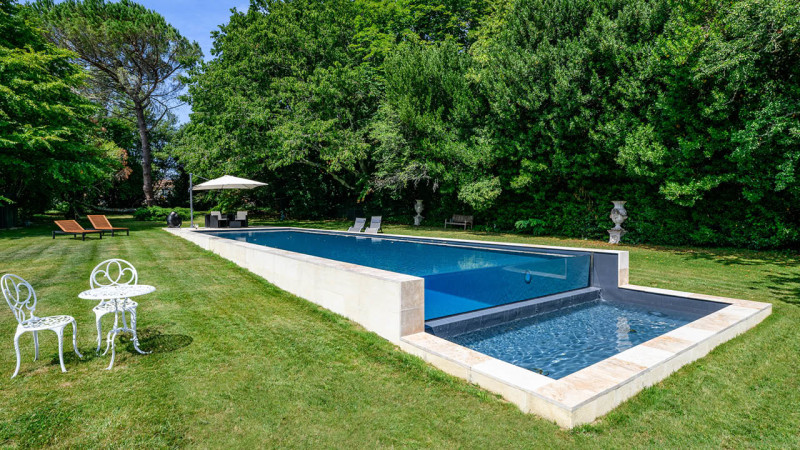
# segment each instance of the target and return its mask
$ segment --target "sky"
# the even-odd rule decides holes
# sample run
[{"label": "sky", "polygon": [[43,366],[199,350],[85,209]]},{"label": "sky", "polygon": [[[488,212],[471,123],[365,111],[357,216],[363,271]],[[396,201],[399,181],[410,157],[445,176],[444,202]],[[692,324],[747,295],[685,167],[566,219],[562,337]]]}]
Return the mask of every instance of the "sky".
[{"label": "sky", "polygon": [[[211,32],[218,29],[219,25],[227,23],[231,14],[230,10],[235,7],[238,11],[246,11],[249,6],[249,0],[134,0],[138,3],[161,14],[167,22],[177,28],[182,35],[192,41],[196,41],[202,49],[205,61],[211,59],[211,49],[212,43]],[[187,105],[181,108],[174,110],[180,123],[188,122],[191,108]]]}]

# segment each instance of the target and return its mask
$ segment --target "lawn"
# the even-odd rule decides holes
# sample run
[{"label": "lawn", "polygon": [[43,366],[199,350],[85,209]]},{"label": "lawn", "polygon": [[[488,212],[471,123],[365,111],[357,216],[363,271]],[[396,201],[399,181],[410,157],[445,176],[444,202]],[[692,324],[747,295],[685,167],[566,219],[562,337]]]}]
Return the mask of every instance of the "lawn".
[{"label": "lawn", "polygon": [[[40,332],[41,359],[34,363],[31,333],[22,337],[23,360],[19,376],[11,381],[15,360],[12,338],[16,324],[10,309],[0,315],[0,442],[3,446],[158,447],[194,446],[447,447],[737,447],[741,446],[800,447],[800,260],[795,254],[733,250],[621,246],[631,252],[631,283],[770,302],[774,313],[760,325],[643,392],[592,424],[568,432],[534,415],[527,415],[494,395],[433,368],[350,321],[278,289],[257,276],[160,229],[161,224],[118,219],[113,222],[132,227],[131,235],[81,241],[62,236],[51,240],[48,225],[0,232],[0,273],[13,272],[29,280],[37,290],[39,315],[70,314],[76,318],[83,361],[65,348],[66,375],[59,371],[54,333]],[[77,293],[88,288],[88,276],[95,264],[112,256],[129,260],[139,269],[140,282],[158,287],[155,293],[139,298],[140,345],[153,354],[138,355],[127,340],[120,343],[114,370],[104,371],[109,357],[95,356],[93,302],[77,299]],[[480,233],[386,225],[385,232],[570,246],[607,247],[601,242]],[[341,221],[303,225],[341,229]]]}]

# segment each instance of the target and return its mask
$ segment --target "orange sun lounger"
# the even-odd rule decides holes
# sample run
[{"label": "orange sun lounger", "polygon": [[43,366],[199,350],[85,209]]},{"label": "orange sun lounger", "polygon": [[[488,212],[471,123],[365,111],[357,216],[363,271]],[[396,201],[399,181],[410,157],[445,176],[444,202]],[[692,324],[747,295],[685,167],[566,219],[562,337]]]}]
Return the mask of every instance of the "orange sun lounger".
[{"label": "orange sun lounger", "polygon": [[102,239],[103,230],[85,229],[75,220],[56,220],[55,223],[60,229],[52,232],[53,240],[56,234],[71,234],[75,237],[80,234],[84,241],[86,234],[95,233],[100,233],[100,238]]},{"label": "orange sun lounger", "polygon": [[126,231],[127,235],[129,235],[129,228],[119,227],[113,227],[105,215],[87,215],[88,220],[90,221],[95,230],[99,230],[104,232],[111,231],[111,235],[114,236],[114,231]]}]

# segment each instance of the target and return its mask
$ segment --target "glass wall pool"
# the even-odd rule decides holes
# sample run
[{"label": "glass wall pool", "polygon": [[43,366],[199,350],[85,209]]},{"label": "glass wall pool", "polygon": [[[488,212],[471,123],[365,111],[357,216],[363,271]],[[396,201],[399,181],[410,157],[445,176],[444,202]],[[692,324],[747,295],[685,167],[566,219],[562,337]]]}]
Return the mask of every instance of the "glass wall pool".
[{"label": "glass wall pool", "polygon": [[421,277],[425,279],[425,320],[438,318],[587,287],[589,283],[590,254],[561,255],[522,251],[499,250],[411,239],[373,237],[302,231],[258,231],[236,231],[208,232],[207,234],[269,247]]}]

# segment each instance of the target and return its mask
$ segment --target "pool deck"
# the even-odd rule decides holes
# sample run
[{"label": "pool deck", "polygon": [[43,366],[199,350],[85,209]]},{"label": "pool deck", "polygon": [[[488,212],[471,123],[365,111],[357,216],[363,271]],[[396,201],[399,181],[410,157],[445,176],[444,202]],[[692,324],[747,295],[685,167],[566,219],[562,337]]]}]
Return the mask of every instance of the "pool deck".
[{"label": "pool deck", "polygon": [[[616,258],[615,288],[621,292],[655,294],[659,296],[719,302],[727,306],[688,324],[557,380],[502,361],[424,332],[424,282],[422,278],[311,256],[203,234],[197,231],[224,231],[297,230],[331,233],[330,230],[299,229],[288,227],[254,227],[242,229],[165,229],[246,268],[282,288],[353,320],[440,369],[502,396],[525,412],[535,414],[568,428],[592,422],[645,388],[661,381],[681,367],[706,355],[714,348],[755,326],[771,313],[772,304],[709,295],[630,285],[628,251],[548,246],[381,234],[375,237],[431,240],[474,245],[589,253]],[[332,232],[339,234],[367,236],[362,233]]]}]

